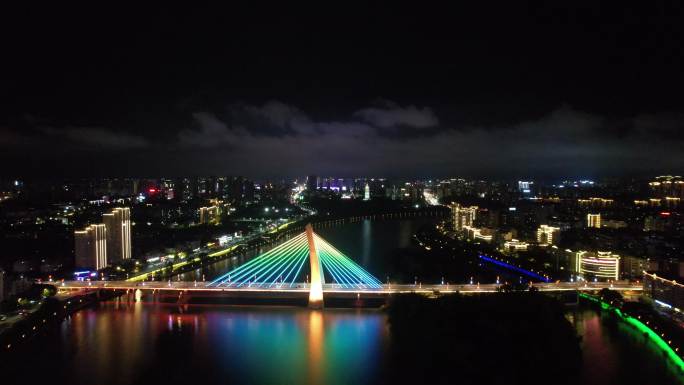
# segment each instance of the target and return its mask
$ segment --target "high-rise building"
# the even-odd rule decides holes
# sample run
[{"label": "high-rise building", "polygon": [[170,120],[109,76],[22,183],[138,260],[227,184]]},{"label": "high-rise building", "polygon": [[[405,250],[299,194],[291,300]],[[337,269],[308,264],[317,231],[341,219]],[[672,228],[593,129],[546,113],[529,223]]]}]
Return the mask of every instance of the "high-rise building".
[{"label": "high-rise building", "polygon": [[452,223],[454,231],[461,231],[465,227],[472,227],[475,220],[478,207],[476,206],[464,207],[466,206],[461,206],[457,203],[453,203],[450,205],[452,217]]},{"label": "high-rise building", "polygon": [[318,187],[318,177],[315,175],[309,175],[307,178],[306,185],[308,190],[311,191],[316,191]]},{"label": "high-rise building", "polygon": [[541,245],[557,245],[560,237],[560,228],[547,225],[541,225],[537,231],[537,242]]},{"label": "high-rise building", "polygon": [[98,270],[107,266],[107,230],[105,224],[95,224],[87,227],[83,230],[79,231],[75,231],[75,265],[79,268],[94,269]]},{"label": "high-rise building", "polygon": [[534,182],[528,181],[518,181],[518,190],[524,195],[530,195],[532,191],[531,188]]},{"label": "high-rise building", "polygon": [[601,228],[601,214],[593,214],[589,213],[588,215],[587,213],[587,227],[590,228]]},{"label": "high-rise building", "polygon": [[119,262],[131,258],[131,232],[130,209],[126,207],[124,208],[115,208],[109,213],[103,214],[103,222],[107,229],[107,246],[108,262],[111,263]]},{"label": "high-rise building", "polygon": [[617,255],[609,251],[599,251],[596,253],[584,251],[579,251],[576,255],[576,272],[582,277],[587,280],[592,278],[599,279],[607,279],[618,280],[619,278],[620,266],[620,257]]},{"label": "high-rise building", "polygon": [[370,199],[370,188],[368,183],[366,183],[364,189],[364,196],[363,200],[365,201],[369,201]]},{"label": "high-rise building", "polygon": [[219,219],[220,211],[218,206],[210,206],[208,207],[200,207],[199,212],[199,224],[208,224],[216,222]]}]

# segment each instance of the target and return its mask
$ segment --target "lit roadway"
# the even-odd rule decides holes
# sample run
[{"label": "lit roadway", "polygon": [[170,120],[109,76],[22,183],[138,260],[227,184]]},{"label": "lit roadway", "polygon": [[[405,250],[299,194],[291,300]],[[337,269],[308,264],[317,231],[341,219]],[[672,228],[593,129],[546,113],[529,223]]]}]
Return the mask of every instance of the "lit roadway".
[{"label": "lit roadway", "polygon": [[[238,294],[257,293],[265,294],[270,293],[309,293],[309,285],[305,283],[262,284],[247,284],[237,287],[233,284],[211,285],[207,282],[169,281],[152,281],[140,282],[118,281],[65,281],[52,283],[60,289],[65,290],[100,289],[117,290],[132,290],[136,289],[162,291],[193,291],[223,293],[228,296],[232,293]],[[443,293],[479,293],[496,292],[500,284],[442,284],[431,285],[423,284],[385,284],[379,289],[369,288],[362,285],[347,287],[337,284],[323,284],[324,293],[343,295],[345,294],[382,295],[401,293],[421,293],[430,294],[438,292]],[[569,282],[547,283],[535,283],[531,285],[542,291],[546,292],[563,291],[593,291],[605,288],[621,291],[642,291],[642,284],[623,281],[616,281],[612,283],[602,282]]]}]

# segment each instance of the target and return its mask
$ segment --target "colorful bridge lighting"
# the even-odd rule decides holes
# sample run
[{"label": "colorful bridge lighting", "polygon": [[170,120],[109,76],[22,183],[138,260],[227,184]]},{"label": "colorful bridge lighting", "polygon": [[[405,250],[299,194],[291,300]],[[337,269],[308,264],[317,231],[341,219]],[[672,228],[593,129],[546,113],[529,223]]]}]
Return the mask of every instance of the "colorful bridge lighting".
[{"label": "colorful bridge lighting", "polygon": [[[211,282],[208,286],[225,287],[250,287],[269,288],[273,287],[294,286],[299,282],[304,282],[304,278],[309,269],[305,265],[309,258],[309,244],[305,231],[271,250],[230,271]],[[328,283],[337,284],[344,288],[373,289],[381,289],[382,285],[380,281],[343,253],[322,238],[317,234],[313,233],[314,244],[322,266],[324,274],[323,281]]]}]

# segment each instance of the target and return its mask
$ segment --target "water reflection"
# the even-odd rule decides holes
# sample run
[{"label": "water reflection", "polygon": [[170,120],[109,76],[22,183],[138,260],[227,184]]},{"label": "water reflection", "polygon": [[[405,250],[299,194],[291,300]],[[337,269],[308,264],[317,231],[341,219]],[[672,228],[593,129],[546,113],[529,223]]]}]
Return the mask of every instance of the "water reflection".
[{"label": "water reflection", "polygon": [[[320,311],[291,307],[254,307],[198,305],[173,305],[140,302],[124,299],[102,304],[96,308],[80,311],[62,323],[60,330],[39,339],[28,345],[24,353],[14,355],[15,365],[0,361],[5,378],[25,378],[29,374],[33,383],[47,382],[53,383],[113,385],[161,383],[171,385],[192,383],[207,384],[242,383],[277,384],[352,384],[385,383],[385,374],[394,374],[394,378],[400,378],[399,372],[410,369],[393,365],[386,316],[378,310],[328,309]],[[578,383],[602,385],[616,383],[673,384],[681,380],[652,343],[630,327],[589,309],[568,310],[568,317],[582,337],[583,362]],[[41,362],[41,371],[27,371],[26,364]],[[457,372],[459,363],[448,370]]]},{"label": "water reflection", "polygon": [[324,336],[323,313],[319,310],[312,310],[309,314],[309,358],[308,362],[309,368],[309,373],[308,382],[314,384],[323,383],[323,370],[322,366],[323,352]]},{"label": "water reflection", "polygon": [[278,307],[234,307],[203,305],[173,305],[135,301],[125,296],[120,300],[100,304],[99,308],[87,309],[77,313],[62,324],[59,332],[45,337],[27,353],[32,362],[45,362],[45,371],[34,375],[36,382],[46,381],[55,382],[56,378],[48,373],[60,373],[59,382],[74,384],[110,384],[260,383],[271,384],[291,383],[304,384],[355,384],[374,383],[383,368],[389,337],[384,314],[376,310],[328,309],[321,311],[312,311],[306,308]]},{"label": "water reflection", "polygon": [[663,356],[662,352],[652,341],[632,327],[605,313],[581,307],[568,312],[567,317],[575,327],[578,335],[582,338],[583,365],[581,370],[579,383],[586,384],[684,384],[684,380],[677,368],[673,365]]}]

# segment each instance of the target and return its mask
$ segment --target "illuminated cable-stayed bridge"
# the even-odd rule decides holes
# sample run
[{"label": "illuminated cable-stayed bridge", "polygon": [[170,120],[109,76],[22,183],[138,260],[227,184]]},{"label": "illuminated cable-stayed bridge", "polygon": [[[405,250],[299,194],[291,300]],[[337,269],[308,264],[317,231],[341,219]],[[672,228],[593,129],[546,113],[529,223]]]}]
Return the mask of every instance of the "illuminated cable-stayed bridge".
[{"label": "illuminated cable-stayed bridge", "polygon": [[[172,292],[188,293],[211,294],[241,298],[268,298],[303,299],[308,296],[309,307],[322,307],[324,292],[326,297],[337,299],[384,298],[391,294],[406,293],[482,293],[498,291],[500,284],[439,284],[435,285],[411,284],[383,284],[366,270],[314,232],[311,225],[306,225],[306,231],[261,255],[209,282],[165,281],[138,282],[126,281],[73,281],[54,283],[58,288],[70,290],[93,289],[101,289],[133,291]],[[530,284],[541,291],[599,290],[603,288],[610,288],[614,290],[642,290],[642,285],[625,282],[606,283],[602,282],[543,282]],[[305,267],[308,259],[309,269]]]},{"label": "illuminated cable-stayed bridge", "polygon": [[[287,286],[291,288],[296,286],[297,282],[309,281],[304,276],[304,264],[310,256],[310,250],[306,231],[273,249],[242,265],[210,282],[207,286],[240,288],[245,286],[257,288],[267,288]],[[314,244],[327,279],[322,279],[322,283],[328,282],[343,288],[372,289],[381,289],[382,283],[348,257],[331,245],[317,234],[313,233]]]}]

